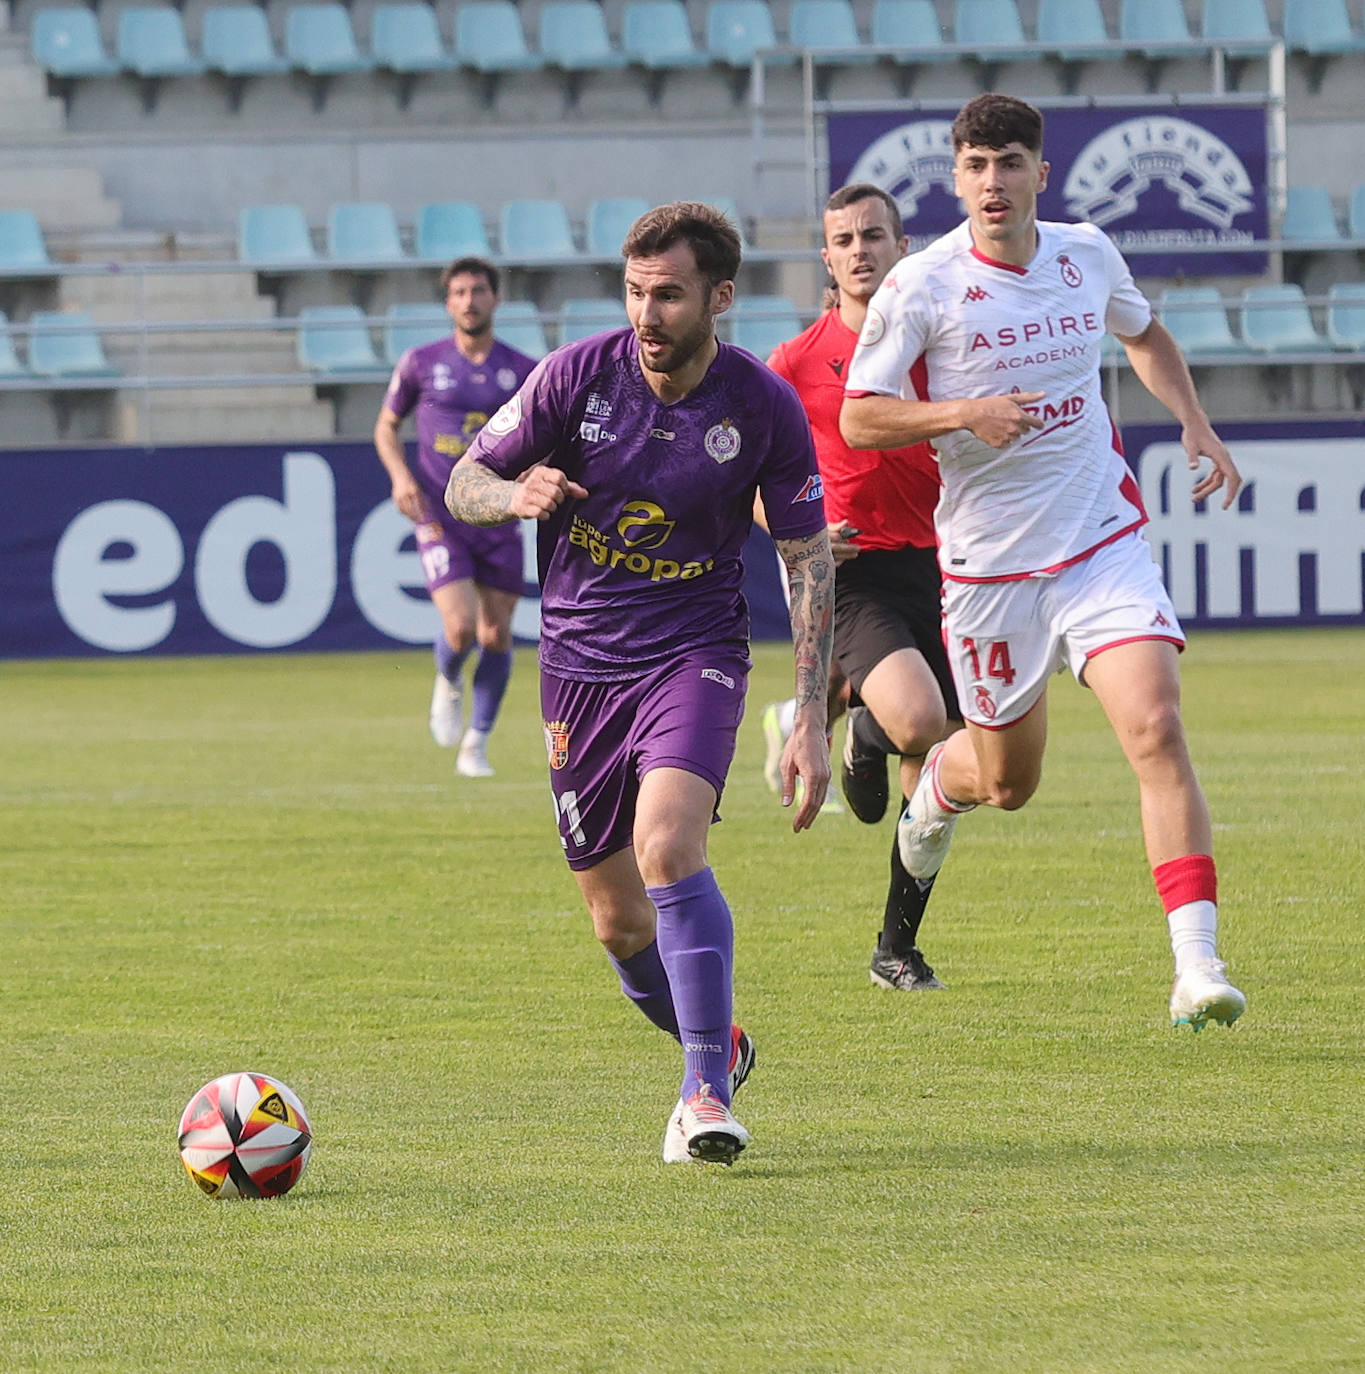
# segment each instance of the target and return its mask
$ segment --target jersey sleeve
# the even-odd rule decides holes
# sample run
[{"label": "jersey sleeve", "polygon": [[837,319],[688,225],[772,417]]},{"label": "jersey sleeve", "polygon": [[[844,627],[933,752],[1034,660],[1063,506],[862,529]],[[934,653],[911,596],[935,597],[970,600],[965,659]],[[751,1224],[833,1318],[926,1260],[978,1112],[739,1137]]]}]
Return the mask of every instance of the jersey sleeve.
[{"label": "jersey sleeve", "polygon": [[505,479],[514,479],[529,468],[550,458],[560,443],[569,393],[566,379],[555,366],[554,354],[537,364],[516,392],[489,418],[467,450],[468,455]]},{"label": "jersey sleeve", "polygon": [[1130,337],[1141,335],[1152,321],[1153,313],[1149,301],[1137,287],[1125,260],[1106,234],[1097,230],[1109,288],[1109,296],[1105,319],[1107,329],[1115,335]]},{"label": "jersey sleeve", "polygon": [[794,391],[788,385],[775,395],[767,462],[759,472],[758,488],[766,515],[769,532],[775,540],[805,538],[824,528],[826,523],[823,501],[823,491],[808,419]]},{"label": "jersey sleeve", "polygon": [[402,354],[389,382],[383,405],[399,419],[405,418],[415,406],[420,394],[420,381],[414,348],[408,349]]},{"label": "jersey sleeve", "polygon": [[785,342],[777,345],[767,359],[767,366],[790,384],[795,385],[793,373],[787,352],[787,345]]},{"label": "jersey sleeve", "polygon": [[906,397],[910,370],[924,351],[929,335],[929,319],[919,300],[918,282],[913,274],[907,273],[904,281],[894,268],[871,299],[849,370],[844,394],[855,396],[874,394],[896,397]]}]

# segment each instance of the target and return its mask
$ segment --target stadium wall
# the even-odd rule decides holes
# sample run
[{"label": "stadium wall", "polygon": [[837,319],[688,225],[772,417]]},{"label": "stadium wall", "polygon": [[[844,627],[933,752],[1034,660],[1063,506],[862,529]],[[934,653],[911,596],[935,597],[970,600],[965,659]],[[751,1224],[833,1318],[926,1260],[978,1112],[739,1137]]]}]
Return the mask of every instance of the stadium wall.
[{"label": "stadium wall", "polygon": [[[429,643],[437,629],[407,522],[393,508],[383,473],[368,443],[143,449],[105,447],[0,453],[1,484],[12,495],[0,512],[0,653],[6,658],[349,650]],[[1151,518],[1149,536],[1181,616],[1191,627],[1365,624],[1365,483],[1360,462],[1365,420],[1332,423],[1243,423],[1223,427],[1248,482],[1234,512],[1191,509],[1185,495],[1190,478],[1175,428],[1133,425],[1123,436]],[[789,631],[771,544],[757,532],[746,549],[747,586],[756,638],[784,638]],[[533,529],[527,529],[527,595],[514,628],[524,640],[537,633]]]}]

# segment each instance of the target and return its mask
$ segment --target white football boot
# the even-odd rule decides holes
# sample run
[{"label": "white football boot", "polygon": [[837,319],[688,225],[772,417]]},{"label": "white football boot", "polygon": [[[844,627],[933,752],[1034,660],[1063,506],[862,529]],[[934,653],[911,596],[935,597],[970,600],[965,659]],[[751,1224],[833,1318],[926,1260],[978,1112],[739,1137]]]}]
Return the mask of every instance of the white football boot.
[{"label": "white football boot", "polygon": [[[732,1050],[729,1068],[731,1093],[732,1098],[747,1079],[756,1063],[756,1050],[752,1038],[737,1025],[732,1027]],[[680,1097],[668,1121],[662,1149],[663,1163],[692,1163],[694,1158],[689,1149],[688,1137],[683,1125],[684,1100]]]},{"label": "white football boot", "polygon": [[938,742],[927,752],[916,787],[897,825],[897,841],[902,864],[913,878],[926,880],[937,875],[947,854],[956,824],[961,815],[974,808],[974,804],[963,807],[949,807],[942,804],[942,794],[937,784],[938,761],[945,742]]},{"label": "white football boot", "polygon": [[470,728],[465,734],[456,759],[456,771],[458,775],[469,778],[489,778],[495,776],[495,771],[488,761],[486,754],[487,733]]},{"label": "white football boot", "polygon": [[681,1125],[687,1139],[687,1149],[692,1158],[705,1162],[729,1165],[750,1143],[750,1134],[734,1117],[728,1107],[713,1095],[709,1084],[702,1083],[698,1090],[683,1103]]},{"label": "white football boot", "polygon": [[1212,1020],[1230,1026],[1246,1008],[1246,996],[1230,982],[1226,975],[1226,965],[1222,960],[1214,958],[1200,961],[1189,966],[1176,976],[1172,987],[1169,1006],[1172,1026],[1190,1025],[1196,1033]]},{"label": "white football boot", "polygon": [[462,682],[450,682],[440,672],[436,676],[431,702],[429,721],[432,737],[440,748],[453,748],[459,740],[463,725],[463,697]]}]

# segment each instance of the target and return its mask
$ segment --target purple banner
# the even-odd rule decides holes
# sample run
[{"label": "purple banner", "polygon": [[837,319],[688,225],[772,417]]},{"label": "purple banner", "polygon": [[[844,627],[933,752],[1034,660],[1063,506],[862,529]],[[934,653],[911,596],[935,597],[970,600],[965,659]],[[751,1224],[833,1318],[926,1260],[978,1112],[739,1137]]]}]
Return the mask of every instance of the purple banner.
[{"label": "purple banner", "polygon": [[[1039,197],[1038,214],[1044,220],[1094,223],[1105,229],[1121,251],[1133,254],[1133,270],[1138,276],[1261,274],[1267,270],[1267,255],[1244,247],[1268,236],[1266,111],[1258,106],[1230,105],[1157,110],[1142,107],[1045,109],[1044,153],[1050,165],[1048,185]],[[957,109],[831,114],[827,120],[831,190],[853,181],[870,181],[891,193],[900,205],[913,251],[956,226],[964,218],[953,188],[951,126]]]}]

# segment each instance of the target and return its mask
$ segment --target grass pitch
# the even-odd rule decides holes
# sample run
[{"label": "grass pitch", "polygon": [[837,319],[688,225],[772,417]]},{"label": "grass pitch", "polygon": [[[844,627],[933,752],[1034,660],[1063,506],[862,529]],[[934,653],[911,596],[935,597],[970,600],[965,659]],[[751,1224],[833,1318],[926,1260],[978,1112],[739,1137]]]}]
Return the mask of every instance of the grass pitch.
[{"label": "grass pitch", "polygon": [[[1358,1371],[1365,1367],[1365,981],[1360,924],[1364,639],[1357,631],[1197,635],[1185,657],[1186,719],[1217,827],[1225,953],[1251,1007],[1233,1031],[1173,1032],[1166,1023],[1170,952],[1138,834],[1135,787],[1092,697],[1060,678],[1051,692],[1052,739],[1042,791],[1021,814],[976,813],[961,825],[921,937],[947,993],[891,995],[868,983],[893,829],[830,816],[799,838],[761,782],[758,707],[787,692],[790,653],[762,645],[712,861],[737,917],[737,1011],[759,1043],[759,1065],[738,1104],[755,1142],[734,1170],[662,1166],[657,1148],[676,1093],[677,1053],[617,993],[555,843],[530,654],[520,654],[488,782],[460,781],[425,732],[430,660],[422,653],[0,664],[0,1370],[647,1371],[1186,1372]],[[236,1067],[275,1073],[300,1091],[318,1134],[312,1165],[295,1195],[266,1203],[213,1203],[188,1183],[174,1152],[178,1112],[201,1082]]]}]

